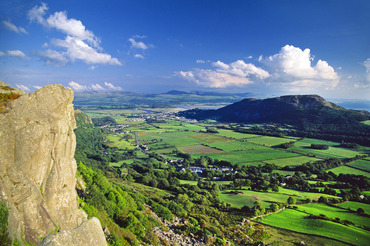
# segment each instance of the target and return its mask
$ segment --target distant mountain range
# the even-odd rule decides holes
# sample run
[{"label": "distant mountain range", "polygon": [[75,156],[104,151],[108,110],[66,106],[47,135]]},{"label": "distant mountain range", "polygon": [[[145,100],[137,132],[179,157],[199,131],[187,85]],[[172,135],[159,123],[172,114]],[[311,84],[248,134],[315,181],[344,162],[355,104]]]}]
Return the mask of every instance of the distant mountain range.
[{"label": "distant mountain range", "polygon": [[227,93],[205,92],[198,91],[186,92],[173,90],[162,94],[142,94],[133,92],[121,91],[111,92],[105,91],[99,92],[95,91],[77,92],[75,94],[74,104],[77,106],[95,106],[99,107],[106,106],[119,106],[126,105],[137,106],[139,105],[156,106],[160,105],[172,107],[186,106],[187,108],[191,108],[203,106],[211,106],[215,108],[221,107],[241,100],[246,97],[254,95],[250,93],[241,93],[235,94]]},{"label": "distant mountain range", "polygon": [[255,94],[247,92],[243,93],[227,93],[213,92],[195,91],[188,92],[176,90],[172,90],[165,93],[161,93],[163,94],[172,95],[190,95],[209,96],[222,96],[226,97],[231,96],[241,97],[245,98],[246,97],[250,97],[254,95]]},{"label": "distant mountain range", "polygon": [[318,123],[335,123],[344,121],[364,121],[369,119],[369,112],[365,111],[359,111],[346,109],[335,104],[327,101],[323,98],[317,95],[296,95],[292,96],[284,96],[266,99],[262,99],[248,98],[216,110],[198,110],[196,109],[183,112],[182,115],[196,119],[202,119],[213,118],[221,121],[230,122],[240,122],[259,123],[263,122],[286,123],[299,123],[305,120]]},{"label": "distant mountain range", "polygon": [[207,110],[195,109],[179,112],[179,116],[200,120],[213,119],[222,122],[251,123],[269,123],[288,124],[294,126],[301,131],[316,135],[325,135],[332,139],[338,140],[343,139],[349,139],[352,141],[358,141],[361,137],[361,143],[370,143],[370,127],[359,122],[370,120],[370,112],[362,110],[362,111],[346,109],[328,101],[317,95],[292,95],[273,98],[261,99],[248,98],[216,110]]}]

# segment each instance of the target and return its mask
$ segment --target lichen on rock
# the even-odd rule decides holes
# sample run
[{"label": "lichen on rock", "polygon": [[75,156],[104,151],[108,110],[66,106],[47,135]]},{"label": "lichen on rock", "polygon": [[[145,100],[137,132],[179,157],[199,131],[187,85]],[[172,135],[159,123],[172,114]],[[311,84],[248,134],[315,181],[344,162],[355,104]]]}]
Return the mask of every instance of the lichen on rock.
[{"label": "lichen on rock", "polygon": [[32,93],[26,94],[8,103],[8,110],[0,115],[0,201],[5,201],[10,209],[8,229],[10,235],[24,236],[25,240],[34,244],[40,241],[39,237],[44,237],[57,228],[64,230],[70,230],[79,226],[82,222],[87,220],[87,216],[79,207],[77,194],[75,189],[76,181],[75,175],[77,170],[74,154],[76,143],[74,132],[75,125],[74,111],[72,103],[73,99],[73,93],[71,89],[66,89],[60,85],[48,85]]}]

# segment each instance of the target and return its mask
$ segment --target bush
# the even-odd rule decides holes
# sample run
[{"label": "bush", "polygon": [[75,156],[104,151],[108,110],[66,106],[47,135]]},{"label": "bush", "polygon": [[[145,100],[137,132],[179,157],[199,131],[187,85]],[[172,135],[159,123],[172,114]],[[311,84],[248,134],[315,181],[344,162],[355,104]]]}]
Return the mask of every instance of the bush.
[{"label": "bush", "polygon": [[290,197],[287,199],[287,203],[290,204],[295,204],[296,203],[296,199],[292,197]]},{"label": "bush", "polygon": [[318,200],[319,203],[328,203],[328,199],[326,197],[322,196],[320,196],[320,198]]},{"label": "bush", "polygon": [[5,203],[0,203],[0,246],[10,245],[11,244],[11,240],[9,237],[7,228],[8,222],[9,211]]}]

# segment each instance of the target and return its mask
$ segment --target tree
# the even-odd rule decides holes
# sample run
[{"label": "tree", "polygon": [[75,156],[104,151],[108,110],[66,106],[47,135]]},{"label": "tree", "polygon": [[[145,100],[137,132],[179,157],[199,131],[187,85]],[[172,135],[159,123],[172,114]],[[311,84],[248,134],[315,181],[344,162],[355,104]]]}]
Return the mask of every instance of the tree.
[{"label": "tree", "polygon": [[328,201],[327,197],[321,196],[320,197],[318,200],[319,203],[327,203]]},{"label": "tree", "polygon": [[253,214],[256,216],[261,215],[265,213],[265,206],[261,203],[263,202],[257,201],[254,202],[254,207],[252,209]]},{"label": "tree", "polygon": [[287,200],[288,204],[295,204],[296,203],[296,199],[292,197],[289,197]]},{"label": "tree", "polygon": [[362,214],[366,213],[365,212],[363,208],[358,208],[357,211],[357,213]]},{"label": "tree", "polygon": [[272,191],[275,192],[279,192],[279,188],[278,185],[274,184],[272,187]]},{"label": "tree", "polygon": [[272,212],[276,212],[279,208],[279,205],[275,203],[271,203],[273,204],[270,204],[270,208]]}]

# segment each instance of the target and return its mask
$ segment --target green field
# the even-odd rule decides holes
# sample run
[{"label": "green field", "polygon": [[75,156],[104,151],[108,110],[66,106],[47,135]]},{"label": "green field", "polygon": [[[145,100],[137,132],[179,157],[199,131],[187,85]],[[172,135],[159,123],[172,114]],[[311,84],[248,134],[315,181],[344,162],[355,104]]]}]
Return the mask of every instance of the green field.
[{"label": "green field", "polygon": [[[121,137],[123,137],[123,134],[109,134],[111,135],[107,135],[108,145],[112,147],[116,147],[120,149],[134,149],[136,148],[135,143],[136,145],[134,137],[131,140],[127,141]],[[132,135],[131,133],[130,135]]]},{"label": "green field", "polygon": [[298,191],[279,187],[279,192],[275,193],[276,192],[260,192],[249,190],[237,190],[242,193],[236,195],[231,192],[236,190],[226,190],[220,191],[219,196],[221,200],[231,204],[232,207],[240,208],[244,206],[252,207],[255,201],[261,201],[267,208],[272,203],[286,203],[289,196],[294,197],[298,202],[302,202],[309,198],[312,200],[318,200],[320,196],[324,196],[330,198],[337,198],[339,197],[324,194],[320,193],[315,193]]},{"label": "green field", "polygon": [[370,125],[370,120],[368,120],[366,121],[361,122],[366,125]]},{"label": "green field", "polygon": [[[349,208],[352,210],[357,211],[358,208],[362,208],[366,211],[364,212],[370,215],[370,204],[358,203],[360,202],[346,201],[348,202],[341,203],[336,206],[338,206],[342,208],[348,209]],[[370,224],[370,220],[369,223],[367,224]]]},{"label": "green field", "polygon": [[370,178],[370,173],[368,172],[367,172],[353,168],[346,166],[340,166],[335,168],[327,170],[327,172],[332,171],[334,174],[339,175],[340,173],[347,174],[362,175],[367,177]]},{"label": "green field", "polygon": [[351,226],[347,226],[329,221],[324,220],[312,219],[306,219],[307,214],[302,212],[291,209],[286,209],[276,214],[272,214],[263,218],[263,223],[273,226],[291,230],[294,231],[316,235],[319,235],[327,237],[332,238],[355,245],[368,245],[370,239],[370,235],[368,231]]},{"label": "green field", "polygon": [[274,164],[280,167],[289,166],[294,166],[301,165],[308,162],[314,162],[320,160],[320,159],[312,157],[302,156],[298,156],[294,157],[278,159],[276,159],[264,161],[269,164]]},{"label": "green field", "polygon": [[341,220],[347,220],[352,222],[358,227],[364,226],[368,226],[370,222],[370,218],[365,217],[358,214],[341,208],[329,206],[325,204],[319,203],[310,203],[312,204],[308,204],[300,205],[298,206],[298,210],[312,214],[318,216],[321,214],[323,214],[332,219],[338,218]]},{"label": "green field", "polygon": [[283,138],[267,136],[259,136],[259,137],[248,139],[248,142],[256,143],[257,144],[271,147],[272,146],[276,146],[287,142],[294,141],[291,139]]},{"label": "green field", "polygon": [[241,140],[239,139],[246,139],[250,138],[261,137],[261,135],[249,134],[242,133],[236,132],[235,132],[231,130],[218,129],[217,131],[218,131],[217,135],[223,136],[229,138]]},{"label": "green field", "polygon": [[[247,164],[248,162],[252,162],[269,160],[283,158],[298,156],[298,154],[288,152],[280,150],[272,149],[269,149],[265,150],[252,150],[238,151],[222,153],[214,153],[208,154],[206,155],[213,159],[224,160],[237,164]],[[199,158],[202,154],[194,154],[196,155],[191,155],[195,158]]]},{"label": "green field", "polygon": [[[353,149],[342,148],[338,147],[339,143],[329,141],[314,139],[305,138],[305,139],[296,142],[294,146],[295,147],[293,147],[289,149],[297,153],[304,154],[309,154],[319,158],[329,158],[333,157],[338,158],[350,158],[354,157],[358,155],[370,154],[370,147],[361,147],[357,149],[353,150]],[[329,149],[325,150],[321,150],[313,149],[310,148],[311,144],[324,144],[329,146]]]},{"label": "green field", "polygon": [[350,163],[345,164],[348,166],[349,166],[359,169],[363,170],[364,171],[370,172],[370,161],[365,159],[363,160],[357,160]]}]

